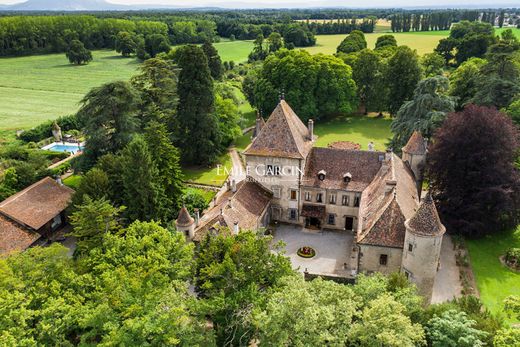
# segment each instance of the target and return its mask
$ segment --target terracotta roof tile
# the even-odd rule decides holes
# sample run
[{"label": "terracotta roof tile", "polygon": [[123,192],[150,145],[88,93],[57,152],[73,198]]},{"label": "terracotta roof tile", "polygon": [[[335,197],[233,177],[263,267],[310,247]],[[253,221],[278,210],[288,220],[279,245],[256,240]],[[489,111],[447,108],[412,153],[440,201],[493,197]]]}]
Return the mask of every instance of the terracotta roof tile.
[{"label": "terracotta roof tile", "polygon": [[435,204],[430,194],[428,193],[421,203],[417,211],[413,217],[407,221],[408,225],[412,232],[416,233],[420,235],[429,235],[436,236],[434,235],[444,234],[445,228],[442,224],[439,217]]},{"label": "terracotta roof tile", "polygon": [[[372,182],[380,169],[382,164],[382,158],[384,158],[384,153],[367,151],[338,149],[330,148],[313,148],[306,165],[305,174],[302,181],[303,185],[331,189],[342,189],[361,192]],[[343,176],[348,173],[352,175],[351,181],[348,183],[344,183]],[[325,178],[322,182],[318,177],[318,174],[322,169],[326,172]]]},{"label": "terracotta roof tile", "polygon": [[19,251],[23,251],[29,247],[41,237],[41,235],[33,231],[30,231],[24,228],[20,225],[15,222],[11,221],[4,217],[0,215],[0,255],[6,255],[13,252]]},{"label": "terracotta roof tile", "polygon": [[177,219],[176,222],[177,225],[182,227],[186,227],[192,225],[194,222],[194,220],[190,215],[186,207],[184,206],[183,206],[180,211]]},{"label": "terracotta roof tile", "polygon": [[70,188],[59,184],[50,177],[46,177],[23,190],[17,193],[0,203],[0,212],[11,219],[35,230],[38,230],[53,218],[67,208],[74,191]]},{"label": "terracotta roof tile", "polygon": [[245,154],[252,155],[269,156],[301,159],[306,158],[312,147],[313,142],[308,138],[308,129],[285,101],[281,100],[270,116],[260,132],[244,152]]},{"label": "terracotta roof tile", "polygon": [[353,142],[347,141],[338,141],[336,142],[331,143],[326,147],[331,148],[348,150],[359,150],[361,149],[361,145]]},{"label": "terracotta roof tile", "polygon": [[425,154],[427,149],[426,146],[425,140],[419,131],[414,131],[412,135],[405,146],[402,149],[402,151],[407,152],[413,154]]}]

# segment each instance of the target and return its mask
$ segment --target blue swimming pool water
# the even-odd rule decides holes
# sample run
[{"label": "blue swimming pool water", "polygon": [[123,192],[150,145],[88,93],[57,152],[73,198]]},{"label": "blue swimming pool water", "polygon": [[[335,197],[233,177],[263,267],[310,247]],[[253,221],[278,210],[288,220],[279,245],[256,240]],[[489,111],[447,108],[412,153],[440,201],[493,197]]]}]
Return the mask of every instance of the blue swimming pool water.
[{"label": "blue swimming pool water", "polygon": [[83,147],[78,147],[78,145],[68,145],[60,144],[56,144],[51,147],[47,150],[54,151],[69,152],[75,154],[79,150],[83,150]]}]

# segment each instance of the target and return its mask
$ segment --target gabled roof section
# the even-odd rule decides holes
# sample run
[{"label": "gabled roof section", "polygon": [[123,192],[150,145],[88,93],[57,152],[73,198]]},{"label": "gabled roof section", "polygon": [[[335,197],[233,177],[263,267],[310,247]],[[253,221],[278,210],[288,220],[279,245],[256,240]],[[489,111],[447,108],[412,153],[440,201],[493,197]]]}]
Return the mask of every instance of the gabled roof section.
[{"label": "gabled roof section", "polygon": [[309,137],[309,133],[307,128],[286,102],[285,100],[281,100],[274,110],[265,124],[257,136],[244,152],[247,155],[271,156],[278,157],[304,159],[312,148],[313,141]]},{"label": "gabled roof section", "polygon": [[375,245],[380,246],[402,248],[405,240],[406,229],[404,224],[405,218],[398,203],[395,195],[394,194],[390,201],[368,233],[364,234],[363,238],[358,241],[361,244]]},{"label": "gabled roof section", "polygon": [[61,185],[50,177],[46,177],[21,191],[13,195],[0,203],[0,213],[16,222],[29,227],[35,230],[38,230],[68,207],[72,196],[74,192],[71,188]]},{"label": "gabled roof section", "polygon": [[412,154],[425,154],[427,150],[425,140],[419,131],[414,131],[412,135],[405,146],[402,149],[403,152],[406,152]]},{"label": "gabled roof section", "polygon": [[42,236],[36,232],[28,230],[15,222],[11,221],[0,215],[0,256],[9,254],[13,252],[22,251],[28,248],[38,240]]},{"label": "gabled roof section", "polygon": [[194,222],[194,220],[190,215],[186,207],[184,206],[183,206],[180,211],[177,219],[176,222],[177,225],[182,227],[186,227],[192,225]]},{"label": "gabled roof section", "polygon": [[426,196],[422,201],[417,211],[412,218],[407,221],[407,224],[411,231],[414,233],[425,236],[435,236],[439,235],[444,234],[445,228],[442,224],[439,217],[435,204],[429,192]]}]

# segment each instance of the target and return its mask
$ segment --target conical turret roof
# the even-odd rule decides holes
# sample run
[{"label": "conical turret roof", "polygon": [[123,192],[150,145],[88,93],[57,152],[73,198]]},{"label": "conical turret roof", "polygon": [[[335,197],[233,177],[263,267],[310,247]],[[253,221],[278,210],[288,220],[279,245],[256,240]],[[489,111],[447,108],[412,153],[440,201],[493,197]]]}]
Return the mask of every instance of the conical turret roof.
[{"label": "conical turret roof", "polygon": [[191,217],[186,207],[184,206],[183,206],[180,211],[178,217],[176,221],[177,226],[186,227],[190,226],[194,223],[194,219]]},{"label": "conical turret roof", "polygon": [[427,150],[425,140],[424,138],[419,131],[414,131],[412,135],[405,146],[402,149],[403,152],[407,152],[413,154],[425,154]]},{"label": "conical turret roof", "polygon": [[441,222],[434,202],[432,198],[430,193],[428,192],[425,198],[424,198],[415,214],[407,221],[407,225],[410,230],[414,233],[421,235],[430,236],[434,236],[445,233],[445,227]]}]

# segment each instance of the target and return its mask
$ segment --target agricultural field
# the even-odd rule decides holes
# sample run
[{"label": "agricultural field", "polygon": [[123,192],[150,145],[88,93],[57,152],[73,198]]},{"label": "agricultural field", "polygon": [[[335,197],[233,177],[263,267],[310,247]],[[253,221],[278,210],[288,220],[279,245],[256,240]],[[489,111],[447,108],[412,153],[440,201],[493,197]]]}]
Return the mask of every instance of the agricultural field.
[{"label": "agricultural field", "polygon": [[[494,313],[503,312],[503,300],[510,295],[520,295],[520,273],[510,270],[500,262],[500,256],[503,256],[508,249],[513,247],[520,248],[520,226],[515,229],[507,231],[500,234],[489,235],[481,239],[476,239],[466,240],[466,245],[469,252],[471,265],[475,276],[481,299],[486,306]],[[508,320],[513,323],[515,320]]]},{"label": "agricultural field", "polygon": [[7,137],[6,130],[14,131],[16,130],[30,128],[44,121],[73,113],[78,109],[80,100],[92,88],[113,80],[127,80],[134,74],[139,65],[136,59],[130,58],[123,58],[114,51],[93,51],[93,62],[83,66],[76,66],[69,64],[64,54],[56,54],[24,57],[0,58],[0,122],[0,136]]}]

